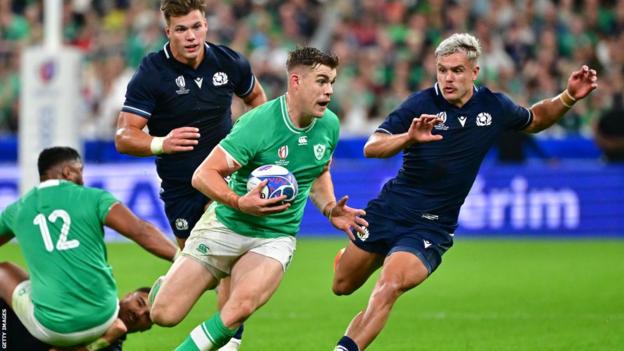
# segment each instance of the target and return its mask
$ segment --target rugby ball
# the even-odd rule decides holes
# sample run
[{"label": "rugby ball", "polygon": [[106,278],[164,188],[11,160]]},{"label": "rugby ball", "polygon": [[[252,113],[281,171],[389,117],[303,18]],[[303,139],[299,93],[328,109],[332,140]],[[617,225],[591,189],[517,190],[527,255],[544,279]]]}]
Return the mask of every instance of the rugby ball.
[{"label": "rugby ball", "polygon": [[247,183],[247,191],[250,191],[256,187],[261,181],[268,180],[267,184],[261,191],[261,198],[266,199],[278,197],[282,195],[287,195],[285,202],[290,202],[295,200],[298,192],[298,184],[293,174],[284,167],[276,165],[263,165],[252,171]]}]

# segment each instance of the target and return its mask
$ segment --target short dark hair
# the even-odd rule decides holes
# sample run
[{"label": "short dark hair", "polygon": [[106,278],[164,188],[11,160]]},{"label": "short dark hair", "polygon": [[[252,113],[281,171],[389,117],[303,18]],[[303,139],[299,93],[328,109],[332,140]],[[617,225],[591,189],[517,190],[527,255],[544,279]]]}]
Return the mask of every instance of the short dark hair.
[{"label": "short dark hair", "polygon": [[38,160],[38,168],[39,176],[41,177],[45,175],[47,171],[61,163],[69,161],[81,160],[80,156],[76,150],[70,147],[52,147],[43,150],[39,155]]},{"label": "short dark hair", "polygon": [[160,8],[168,24],[171,17],[178,17],[186,15],[191,12],[195,10],[199,10],[204,15],[206,6],[205,0],[162,0]]},{"label": "short dark hair", "polygon": [[339,64],[339,58],[335,55],[331,53],[325,53],[316,48],[310,47],[303,47],[290,52],[286,64],[289,72],[296,66],[302,65],[314,67],[319,64],[327,66],[331,68],[336,68]]},{"label": "short dark hair", "polygon": [[151,289],[150,287],[141,287],[137,289],[133,292],[142,292],[148,294],[150,293]]}]

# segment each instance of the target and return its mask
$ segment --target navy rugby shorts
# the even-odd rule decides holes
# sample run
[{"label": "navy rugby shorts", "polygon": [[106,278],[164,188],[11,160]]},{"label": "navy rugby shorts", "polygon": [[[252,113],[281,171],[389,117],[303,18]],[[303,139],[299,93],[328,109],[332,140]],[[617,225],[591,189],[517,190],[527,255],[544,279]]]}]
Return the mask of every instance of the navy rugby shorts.
[{"label": "navy rugby shorts", "polygon": [[162,197],[165,206],[164,207],[167,218],[174,234],[178,238],[185,239],[189,237],[191,231],[204,212],[209,199],[199,191],[192,191],[194,192],[178,197],[172,198],[166,197]]},{"label": "navy rugby shorts", "polygon": [[409,252],[417,256],[424,264],[431,275],[441,263],[442,255],[453,246],[453,229],[440,225],[430,223],[424,219],[418,219],[409,222],[401,219],[390,218],[381,214],[368,213],[364,218],[369,222],[368,235],[362,235],[354,231],[355,239],[353,244],[366,251],[386,256],[396,252]]}]

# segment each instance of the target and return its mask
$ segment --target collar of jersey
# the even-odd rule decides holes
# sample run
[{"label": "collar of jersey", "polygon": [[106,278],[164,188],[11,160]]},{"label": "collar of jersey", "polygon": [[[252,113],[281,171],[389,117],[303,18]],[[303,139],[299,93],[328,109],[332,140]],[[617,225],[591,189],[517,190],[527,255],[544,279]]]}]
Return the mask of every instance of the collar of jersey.
[{"label": "collar of jersey", "polygon": [[433,87],[435,91],[436,97],[440,99],[443,103],[455,109],[462,109],[469,105],[473,100],[477,94],[478,94],[479,90],[476,85],[473,85],[473,94],[469,100],[460,108],[448,102],[440,92],[438,83],[436,82]]},{"label": "collar of jersey", "polygon": [[309,126],[303,128],[299,128],[294,125],[291,120],[287,110],[286,101],[286,95],[282,95],[280,98],[280,106],[283,120],[286,125],[288,129],[297,134],[309,131],[313,128],[317,120],[315,117],[312,122]]},{"label": "collar of jersey", "polygon": [[62,180],[58,179],[49,179],[40,183],[38,186],[39,189],[44,188],[55,186],[59,186],[57,185],[61,184]]},{"label": "collar of jersey", "polygon": [[[196,70],[189,66],[175,59],[175,58],[171,52],[170,46],[170,42],[166,42],[163,47],[163,49],[166,59],[176,63],[177,64],[187,69],[194,71]],[[204,42],[205,49],[204,56],[204,57],[198,68],[202,66],[207,59],[207,58],[209,51],[210,46],[209,46],[208,42]]]}]

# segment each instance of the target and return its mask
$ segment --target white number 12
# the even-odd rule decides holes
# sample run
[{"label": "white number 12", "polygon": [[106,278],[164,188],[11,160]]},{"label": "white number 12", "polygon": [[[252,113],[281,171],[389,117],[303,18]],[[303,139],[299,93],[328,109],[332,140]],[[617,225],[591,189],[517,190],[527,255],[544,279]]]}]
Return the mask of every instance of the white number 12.
[{"label": "white number 12", "polygon": [[[48,217],[48,220],[53,223],[60,218],[63,222],[59,238],[56,244],[56,248],[58,251],[72,249],[78,247],[80,244],[79,240],[75,239],[67,241],[67,237],[70,229],[71,222],[71,218],[66,211],[57,209],[52,212]],[[52,252],[54,248],[45,215],[39,213],[33,220],[34,224],[38,225],[47,251]]]}]

